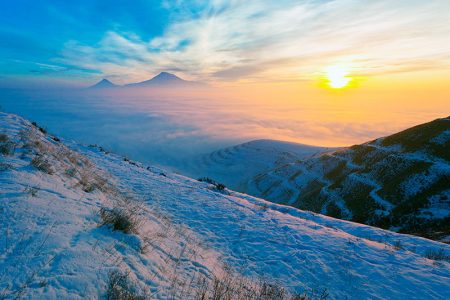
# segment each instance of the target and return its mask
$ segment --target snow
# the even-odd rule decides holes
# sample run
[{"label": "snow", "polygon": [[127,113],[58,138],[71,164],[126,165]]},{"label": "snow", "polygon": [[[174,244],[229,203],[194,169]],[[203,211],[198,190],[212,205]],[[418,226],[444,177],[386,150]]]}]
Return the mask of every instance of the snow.
[{"label": "snow", "polygon": [[183,174],[194,178],[203,177],[210,177],[225,184],[227,186],[235,190],[246,192],[246,182],[258,174],[284,165],[293,162],[330,150],[330,148],[319,147],[290,142],[286,142],[273,140],[256,140],[218,150],[189,160],[184,164],[177,165],[177,169]]},{"label": "snow", "polygon": [[[0,129],[19,145],[13,155],[1,155],[1,164],[10,166],[0,172],[1,185],[0,196],[0,297],[15,298],[14,291],[22,291],[25,298],[79,299],[104,297],[108,272],[115,268],[126,270],[142,289],[148,291],[155,299],[185,299],[190,297],[173,292],[173,287],[202,275],[208,278],[223,271],[224,266],[229,266],[245,277],[256,279],[262,277],[279,283],[293,291],[317,295],[317,291],[328,290],[331,299],[450,299],[450,262],[426,259],[426,252],[441,250],[450,254],[450,246],[422,238],[400,234],[271,203],[254,197],[227,190],[220,192],[213,189],[211,185],[159,169],[128,161],[115,154],[106,154],[98,149],[70,143],[70,150],[41,133],[28,122],[14,115],[0,114]],[[119,195],[130,197],[142,204],[141,216],[145,221],[139,229],[139,234],[124,234],[99,225],[98,210],[102,207],[110,207]],[[64,169],[77,166],[65,158],[70,152],[90,172],[108,180],[106,187],[87,193],[80,186],[77,179],[66,175]],[[31,157],[40,149],[47,149],[46,156],[55,168],[55,174],[49,175],[30,166]],[[20,133],[29,129],[41,144],[30,151],[20,147]],[[36,193],[30,192],[30,188],[36,188]]]},{"label": "snow", "polygon": [[446,130],[439,135],[432,139],[432,142],[442,145],[446,143],[450,138],[450,130]]},{"label": "snow", "polygon": [[[359,193],[360,182],[369,189],[370,199],[376,202],[379,206],[374,212],[377,216],[390,216],[401,203],[406,204],[408,200],[414,201],[413,197],[429,191],[432,193],[433,186],[447,179],[450,173],[450,166],[445,159],[424,150],[412,152],[397,152],[401,145],[395,145],[387,147],[381,145],[382,138],[359,146],[371,147],[364,150],[376,149],[368,152],[365,158],[369,161],[376,161],[370,164],[362,163],[361,165],[354,162],[355,152],[352,147],[339,149],[280,166],[261,173],[246,182],[245,192],[255,196],[263,198],[279,204],[286,204],[298,207],[310,209],[327,215],[328,203],[336,204],[341,210],[341,218],[351,220],[353,215],[348,203],[347,194]],[[445,195],[436,195],[430,194],[425,200],[431,201],[428,208],[425,203],[420,209],[419,214],[404,213],[404,217],[411,220],[420,215],[430,221],[438,220],[448,216],[450,210]],[[389,198],[384,191],[389,189],[389,183],[380,178],[380,173],[384,177],[399,177],[400,181],[396,184],[399,197],[397,202]],[[340,161],[345,163],[345,175],[341,178],[328,178],[328,172],[333,171]],[[400,167],[411,167],[423,165],[428,167],[422,172],[412,170],[410,175],[403,174],[395,167],[398,162]],[[320,198],[311,205],[311,201],[308,197],[308,193],[314,190],[314,185],[319,186],[320,194],[326,201]],[[390,229],[403,230],[411,230],[405,221]],[[440,143],[448,136],[447,131],[437,137]],[[371,215],[365,222],[370,224],[375,216]],[[435,196],[443,201],[437,201],[430,198]],[[444,194],[449,192],[448,189],[437,193]],[[367,201],[367,205],[372,205],[371,201]],[[329,158],[333,158],[330,163]]]},{"label": "snow", "polygon": [[[421,210],[421,216],[431,218],[442,219],[450,216],[450,190],[447,190],[438,195],[434,195],[428,199],[430,203],[428,207]],[[445,241],[449,241],[448,236],[445,240]]]}]

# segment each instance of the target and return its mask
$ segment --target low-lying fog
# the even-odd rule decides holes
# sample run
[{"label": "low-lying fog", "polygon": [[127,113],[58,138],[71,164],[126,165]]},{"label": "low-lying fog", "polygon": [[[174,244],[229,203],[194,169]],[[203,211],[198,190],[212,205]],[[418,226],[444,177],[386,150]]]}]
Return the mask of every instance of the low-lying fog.
[{"label": "low-lying fog", "polygon": [[414,110],[397,110],[384,107],[383,115],[377,115],[371,107],[376,105],[376,101],[368,101],[366,106],[351,101],[345,102],[335,96],[311,102],[308,94],[287,97],[274,91],[270,92],[251,93],[209,88],[201,91],[151,90],[115,88],[106,90],[22,90],[4,89],[0,90],[0,104],[3,111],[15,113],[37,122],[55,135],[87,144],[98,144],[107,149],[143,162],[167,166],[175,166],[180,162],[193,156],[254,139],[266,138],[292,141],[323,146],[339,146],[360,143],[439,116],[439,112],[433,111],[423,112],[414,114]]}]

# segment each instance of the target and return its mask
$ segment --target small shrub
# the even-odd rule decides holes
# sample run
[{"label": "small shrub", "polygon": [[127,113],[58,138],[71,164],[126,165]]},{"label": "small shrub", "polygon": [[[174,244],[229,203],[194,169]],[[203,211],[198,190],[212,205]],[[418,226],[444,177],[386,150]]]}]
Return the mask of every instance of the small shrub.
[{"label": "small shrub", "polygon": [[0,162],[0,171],[5,171],[13,169],[14,167],[10,164],[4,162]]},{"label": "small shrub", "polygon": [[340,207],[333,201],[332,201],[327,205],[326,215],[336,218],[342,218],[342,211]]},{"label": "small shrub", "polygon": [[[294,295],[292,298],[292,300],[308,300],[311,299],[306,296],[307,295],[302,294],[304,295],[299,294],[301,295]],[[324,299],[326,299],[325,297]]]},{"label": "small shrub", "polygon": [[104,148],[100,146],[98,148],[100,149],[98,150],[106,154],[109,154],[109,151],[108,151]]},{"label": "small shrub", "polygon": [[39,126],[36,122],[32,122],[32,125],[36,127],[37,129],[38,127],[38,130],[44,134],[47,134],[47,130],[44,128]]},{"label": "small shrub", "polygon": [[105,298],[108,300],[143,300],[148,298],[141,290],[135,282],[129,278],[129,273],[124,273],[116,270],[109,272],[108,277],[107,288]]},{"label": "small shrub", "polygon": [[267,211],[269,207],[267,203],[263,203],[262,205],[258,205],[259,209],[262,211]]},{"label": "small shrub", "polygon": [[88,173],[84,172],[80,174],[79,186],[80,185],[82,189],[82,190],[88,193],[93,192],[95,189],[95,187]]},{"label": "small shrub", "polygon": [[443,248],[442,248],[438,250],[432,249],[428,249],[425,254],[425,257],[429,259],[438,261],[439,260],[446,261],[450,261],[450,254],[447,254]]},{"label": "small shrub", "polygon": [[392,245],[395,250],[402,250],[404,249],[402,245],[400,240],[396,240]]},{"label": "small shrub", "polygon": [[137,206],[128,205],[123,207],[115,207],[111,209],[101,208],[99,213],[102,221],[100,225],[102,226],[106,225],[111,227],[115,231],[121,231],[128,234],[134,233],[138,233],[138,229],[142,221],[139,215],[139,211]]},{"label": "small shrub", "polygon": [[50,163],[41,155],[37,155],[32,159],[31,164],[31,165],[40,171],[44,172],[51,175],[52,173],[53,175],[54,171]]},{"label": "small shrub", "polygon": [[210,184],[214,184],[215,182],[214,180],[208,177],[202,177],[198,179],[198,181],[203,182],[209,183]]},{"label": "small shrub", "polygon": [[224,191],[226,187],[225,185],[214,180],[208,177],[201,177],[203,178],[199,178],[198,181],[203,182],[205,182],[214,185],[215,189],[219,191]]},{"label": "small shrub", "polygon": [[[275,283],[271,283],[263,279],[256,281],[250,279],[244,278],[229,268],[225,267],[223,276],[219,277],[215,276],[210,280],[202,279],[198,282],[195,294],[193,299],[200,300],[212,299],[215,300],[227,299],[266,300],[307,300],[312,299],[305,294],[292,294],[287,289],[280,285]],[[316,299],[326,299],[328,295],[325,291],[323,294]]]},{"label": "small shrub", "polygon": [[44,280],[41,280],[38,284],[40,288],[44,288],[45,287],[49,285],[47,284],[49,284],[47,279],[42,279]]},{"label": "small shrub", "polygon": [[5,134],[1,133],[3,134],[0,134],[0,142],[2,143],[7,142],[9,141],[9,137]]},{"label": "small shrub", "polygon": [[83,188],[84,193],[85,192],[90,193],[94,191],[95,190],[95,186],[91,184],[89,184],[87,185]]},{"label": "small shrub", "polygon": [[80,174],[79,184],[85,192],[89,193],[92,192],[97,189],[104,192],[107,191],[108,183],[108,181],[96,173],[91,170],[83,170]]},{"label": "small shrub", "polygon": [[32,196],[33,197],[37,196],[37,194],[39,190],[38,188],[32,187],[26,187],[24,190],[24,192]]},{"label": "small shrub", "polygon": [[65,158],[66,162],[70,163],[71,164],[75,167],[80,167],[84,165],[80,162],[79,157],[73,154],[74,153],[69,152],[70,153],[65,153]]},{"label": "small shrub", "polygon": [[278,285],[266,283],[267,282],[262,282],[260,285],[258,299],[265,299],[269,300],[274,299],[283,299],[287,298],[287,294],[286,290],[282,287]]},{"label": "small shrub", "polygon": [[76,173],[76,169],[74,168],[70,168],[66,170],[65,173],[68,177],[74,177]]},{"label": "small shrub", "polygon": [[215,188],[220,191],[226,190],[225,189],[225,185],[221,183],[217,183],[216,185],[215,183]]},{"label": "small shrub", "polygon": [[13,153],[14,151],[15,145],[9,138],[6,134],[0,134],[0,153],[4,155],[9,155]]},{"label": "small shrub", "polygon": [[109,185],[107,180],[101,176],[97,174],[94,174],[94,187],[99,190],[103,192],[107,192],[110,191],[111,185]]}]

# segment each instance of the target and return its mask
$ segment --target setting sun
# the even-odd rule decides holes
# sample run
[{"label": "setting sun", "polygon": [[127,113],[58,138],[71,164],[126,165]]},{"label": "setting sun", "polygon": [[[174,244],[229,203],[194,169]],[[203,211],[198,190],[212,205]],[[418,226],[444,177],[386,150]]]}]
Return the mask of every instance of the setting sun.
[{"label": "setting sun", "polygon": [[340,66],[331,66],[326,69],[326,76],[328,81],[328,85],[332,88],[339,89],[344,87],[347,86],[352,79],[349,76],[349,70],[350,68],[346,66],[342,66],[338,65]]}]

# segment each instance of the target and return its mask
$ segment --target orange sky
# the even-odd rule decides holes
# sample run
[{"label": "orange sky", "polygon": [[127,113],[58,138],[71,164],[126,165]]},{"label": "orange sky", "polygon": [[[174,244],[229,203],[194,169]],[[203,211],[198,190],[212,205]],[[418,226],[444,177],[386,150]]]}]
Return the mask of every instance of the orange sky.
[{"label": "orange sky", "polygon": [[[220,92],[213,92],[210,98],[216,98],[217,110],[230,111],[244,118],[263,120],[270,125],[263,127],[255,126],[249,134],[264,137],[318,145],[340,146],[363,142],[438,118],[450,115],[450,72],[422,71],[421,72],[399,73],[364,76],[349,76],[353,79],[350,85],[341,89],[333,89],[323,83],[321,77],[316,80],[281,83],[242,83],[220,88]],[[244,134],[245,130],[227,128],[223,129]]]}]

